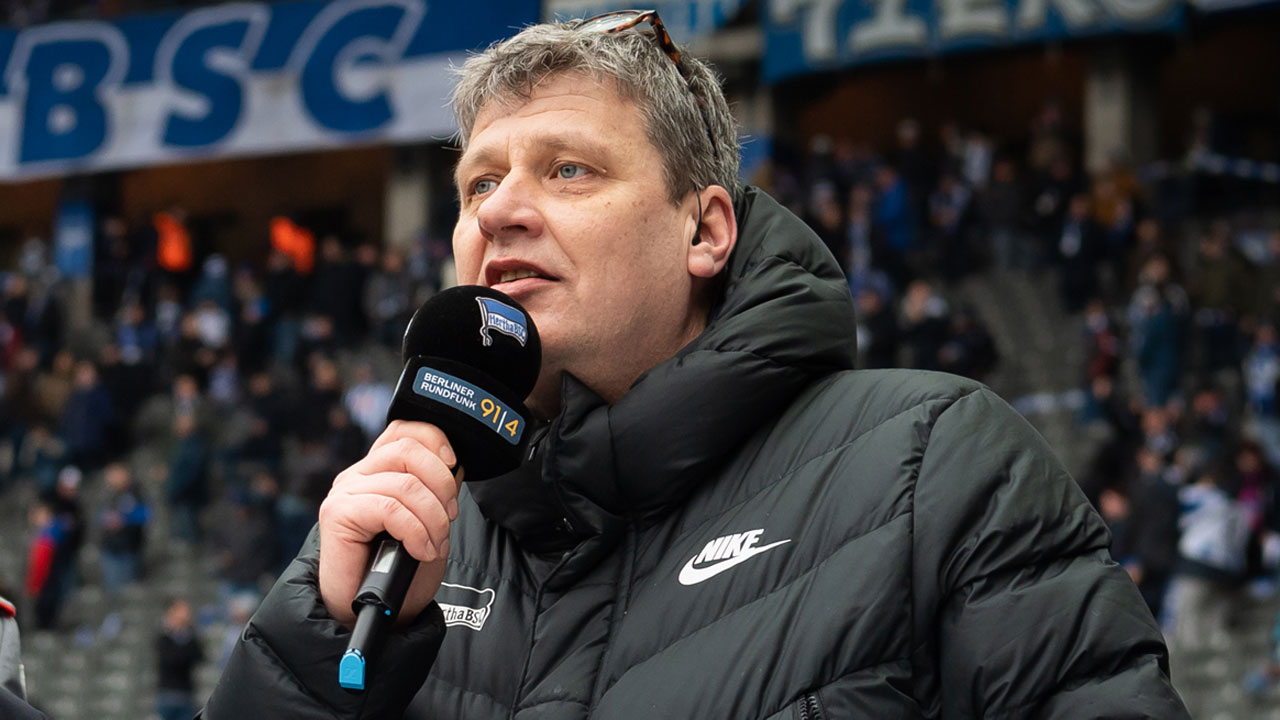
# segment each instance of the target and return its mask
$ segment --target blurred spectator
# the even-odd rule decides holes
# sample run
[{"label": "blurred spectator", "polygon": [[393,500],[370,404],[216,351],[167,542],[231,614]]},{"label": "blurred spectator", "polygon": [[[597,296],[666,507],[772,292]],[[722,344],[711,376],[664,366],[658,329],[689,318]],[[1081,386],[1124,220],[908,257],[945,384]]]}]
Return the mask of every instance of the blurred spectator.
[{"label": "blurred spectator", "polygon": [[902,338],[910,350],[910,366],[920,369],[939,370],[939,353],[946,341],[950,325],[948,317],[949,311],[946,301],[934,291],[933,287],[926,281],[917,280],[909,286],[902,302]]},{"label": "blurred spectator", "polygon": [[[227,310],[221,305],[210,299],[204,299],[195,304],[195,308],[191,311],[190,315],[195,337],[199,342],[200,347],[213,351],[219,351],[227,347],[231,338],[232,320]],[[206,367],[210,366],[212,362],[201,362]]]},{"label": "blurred spectator", "polygon": [[194,417],[197,423],[205,419],[205,402],[195,377],[188,374],[177,375],[173,382],[171,393],[172,412],[175,416],[186,415]]},{"label": "blurred spectator", "polygon": [[209,303],[221,310],[224,315],[230,314],[232,307],[232,292],[228,274],[228,265],[224,256],[215,253],[205,258],[202,264],[200,275],[193,286],[188,303],[197,307]]},{"label": "blurred spectator", "polygon": [[42,366],[47,365],[55,353],[64,346],[64,315],[62,304],[55,291],[57,272],[56,268],[46,267],[37,278],[31,281],[27,295],[22,332],[26,343],[35,349],[40,356]]},{"label": "blurred spectator", "polygon": [[104,476],[107,494],[98,513],[98,522],[101,529],[100,559],[104,592],[109,600],[117,597],[124,586],[140,578],[142,571],[142,555],[145,543],[147,527],[150,521],[150,509],[133,482],[130,469],[125,462],[114,462],[105,467]]},{"label": "blurred spectator", "polygon": [[[894,170],[895,177],[899,177],[905,184],[902,189],[903,194],[902,201],[908,204],[907,210],[920,207],[924,203],[912,201],[911,195],[921,193],[931,184],[932,163],[922,145],[920,124],[914,118],[906,118],[899,122],[896,129],[897,147],[892,154],[890,164]],[[877,177],[877,183],[883,182]]]},{"label": "blurred spectator", "polygon": [[1045,103],[1040,112],[1032,121],[1028,146],[1027,163],[1032,172],[1048,173],[1056,163],[1069,161],[1072,152],[1064,126],[1061,109],[1057,102],[1051,101]]},{"label": "blurred spectator", "polygon": [[322,354],[312,354],[309,365],[310,377],[298,399],[297,406],[298,416],[292,425],[298,437],[305,441],[314,441],[322,438],[327,429],[329,410],[341,404],[342,396],[338,368],[332,359]]},{"label": "blurred spectator", "polygon": [[24,596],[34,608],[35,627],[39,629],[51,629],[55,627],[64,596],[64,590],[56,565],[58,555],[65,538],[65,530],[59,526],[51,507],[44,503],[38,503],[30,511],[28,520],[31,534],[26,557],[26,573],[24,585]]},{"label": "blurred spectator", "polygon": [[281,551],[286,563],[298,552],[318,517],[319,506],[326,496],[334,478],[332,457],[322,442],[305,440],[299,443],[299,451],[295,461],[286,468],[285,485],[277,503],[277,512]]},{"label": "blurred spectator", "polygon": [[1169,263],[1160,254],[1149,259],[1139,276],[1140,284],[1135,290],[1129,303],[1128,314],[1131,331],[1131,343],[1136,360],[1146,402],[1155,405],[1164,405],[1177,389],[1182,371],[1187,305],[1185,291],[1169,279]]},{"label": "blurred spectator", "polygon": [[[184,313],[181,317],[177,336],[167,349],[166,368],[178,375],[188,375],[194,378],[199,386],[204,386],[207,382],[209,371],[216,362],[217,354],[215,348],[205,343],[202,332],[216,332],[221,324],[217,318],[217,311],[215,307],[209,313],[200,315],[193,311]],[[202,328],[202,319],[210,321]]]},{"label": "blurred spectator", "polygon": [[1260,270],[1257,284],[1258,294],[1256,302],[1257,313],[1261,321],[1273,324],[1280,324],[1280,229],[1275,229],[1268,234],[1266,260]]},{"label": "blurred spectator", "polygon": [[344,397],[343,402],[352,419],[365,433],[366,447],[386,428],[386,414],[392,399],[393,389],[389,384],[375,381],[371,365],[367,362],[359,362],[355,365],[353,381]]},{"label": "blurred spectator", "polygon": [[209,377],[208,397],[221,417],[229,416],[237,404],[241,390],[240,376],[237,357],[234,351],[226,350],[220,354],[219,358],[211,370]]},{"label": "blurred spectator", "polygon": [[1062,157],[1052,161],[1047,173],[1039,177],[1033,195],[1032,209],[1033,229],[1037,239],[1035,257],[1037,268],[1057,254],[1057,246],[1059,242],[1070,199],[1079,192],[1080,187],[1069,159]]},{"label": "blurred spectator", "polygon": [[965,183],[976,192],[981,192],[985,191],[991,175],[994,153],[994,145],[990,137],[978,129],[971,129],[965,138],[963,146],[963,156],[961,168],[961,175]]},{"label": "blurred spectator", "polygon": [[[1246,557],[1245,577],[1251,580],[1259,580],[1275,568],[1264,568],[1263,548],[1280,529],[1280,498],[1277,494],[1273,470],[1267,465],[1257,444],[1244,441],[1236,451],[1233,464],[1231,485],[1235,488],[1235,497],[1245,514],[1249,530],[1249,540]],[[1267,579],[1265,584],[1270,585],[1271,580]]]},{"label": "blurred spectator", "polygon": [[808,223],[834,257],[841,268],[849,267],[847,248],[846,228],[842,209],[837,199],[834,185],[828,182],[823,182],[814,186],[811,192],[811,212]]},{"label": "blurred spectator", "polygon": [[328,427],[324,440],[324,445],[329,456],[330,470],[327,474],[331,479],[344,469],[362,458],[371,444],[363,430],[352,423],[347,410],[340,405],[335,405],[328,410]]},{"label": "blurred spectator", "polygon": [[1080,313],[1089,298],[1095,295],[1097,290],[1096,268],[1102,249],[1102,241],[1098,227],[1090,217],[1090,201],[1087,195],[1077,194],[1070,198],[1067,212],[1056,240],[1056,254],[1059,285],[1064,310],[1070,313]]},{"label": "blurred spectator", "polygon": [[271,310],[270,303],[261,286],[250,270],[243,269],[234,275],[234,297],[237,310],[234,314],[234,348],[240,360],[240,367],[247,371],[255,371],[266,367],[270,348],[270,328],[269,321]]},{"label": "blurred spectator", "polygon": [[174,446],[172,452],[166,490],[167,500],[171,509],[170,526],[170,535],[173,539],[192,543],[199,542],[201,535],[199,515],[207,501],[208,491],[209,451],[208,442],[199,428],[194,415],[190,413],[178,413],[173,422]]},{"label": "blurred spectator", "polygon": [[1179,446],[1179,440],[1175,431],[1175,426],[1169,410],[1163,406],[1150,406],[1143,409],[1140,416],[1140,426],[1142,434],[1142,446],[1158,455],[1163,460],[1167,460],[1175,453]]},{"label": "blurred spectator", "polygon": [[[848,198],[848,218],[842,244],[842,252],[846,262],[843,267],[851,282],[851,289],[856,279],[865,277],[872,269],[873,265],[882,259],[878,256],[883,252],[877,250],[873,230],[871,209],[873,198],[870,188],[864,184],[857,184],[851,188]],[[857,294],[856,288],[852,294]]]},{"label": "blurred spectator", "polygon": [[1176,612],[1174,637],[1180,647],[1191,649],[1226,649],[1226,625],[1235,601],[1235,593],[1244,576],[1247,544],[1250,532],[1246,513],[1221,486],[1218,474],[1210,469],[1199,473],[1194,483],[1183,487],[1178,493],[1183,510],[1180,520],[1181,536],[1178,544],[1179,558],[1172,590]]},{"label": "blurred spectator", "polygon": [[260,597],[263,580],[277,568],[281,560],[277,544],[278,530],[275,519],[278,486],[274,477],[263,469],[254,472],[248,489],[234,492],[231,499],[230,518],[219,524],[220,529],[216,540],[219,551],[219,573],[224,585],[224,596],[228,598],[245,595],[255,598]]},{"label": "blurred spectator", "polygon": [[82,477],[80,470],[73,466],[66,466],[59,474],[55,492],[36,506],[30,517],[33,536],[28,552],[26,595],[34,601],[36,628],[55,629],[64,600],[77,586],[77,564],[84,537],[84,517],[79,498],[79,490]]},{"label": "blurred spectator", "polygon": [[348,258],[339,238],[334,235],[327,235],[321,239],[319,259],[311,283],[310,297],[306,307],[315,316],[326,321],[331,328],[330,336],[340,345],[357,340],[360,320],[357,316],[362,306],[363,288],[361,280],[362,274],[357,265]]},{"label": "blurred spectator", "polygon": [[139,406],[150,390],[150,376],[141,372],[140,368],[128,366],[123,363],[119,347],[112,343],[101,345],[98,368],[99,384],[105,389],[114,413],[106,428],[108,453],[119,453],[121,449],[131,446],[130,427]]},{"label": "blurred spectator", "polygon": [[1185,439],[1187,443],[1196,446],[1206,462],[1216,462],[1222,459],[1229,446],[1239,435],[1238,424],[1227,406],[1222,389],[1212,384],[1206,384],[1196,389],[1192,397],[1191,411],[1185,422]]},{"label": "blurred spectator", "polygon": [[280,367],[290,367],[294,363],[300,330],[300,318],[304,295],[303,281],[290,256],[279,250],[274,250],[268,255],[264,291],[272,316],[272,356]]},{"label": "blurred spectator", "polygon": [[990,185],[977,197],[982,221],[990,237],[991,248],[996,267],[1002,270],[1027,269],[1033,266],[1031,251],[1022,232],[1023,206],[1022,187],[1017,177],[1014,163],[1009,158],[1001,158],[995,162]]},{"label": "blurred spectator", "polygon": [[1133,515],[1129,536],[1129,556],[1125,565],[1155,618],[1161,619],[1164,613],[1164,605],[1173,571],[1177,563],[1177,546],[1179,535],[1179,480],[1176,474],[1169,472],[1160,456],[1147,448],[1140,448],[1137,454],[1138,475],[1127,486],[1127,494],[1137,511]]},{"label": "blurred spectator", "polygon": [[257,607],[259,601],[256,595],[244,593],[232,596],[227,603],[228,624],[225,630],[217,664],[220,672],[224,670],[239,639]]},{"label": "blurred spectator", "polygon": [[364,300],[365,312],[371,324],[374,339],[381,344],[399,350],[405,328],[411,313],[412,283],[406,270],[402,253],[393,247],[383,251],[380,267],[373,271],[365,287]]},{"label": "blurred spectator", "polygon": [[99,235],[95,243],[93,302],[96,317],[109,318],[120,308],[129,288],[133,264],[126,221],[117,216],[108,216],[99,224]]},{"label": "blurred spectator", "polygon": [[899,332],[896,314],[877,290],[869,287],[861,290],[857,295],[858,347],[863,359],[859,366],[872,369],[898,367]]},{"label": "blurred spectator", "polygon": [[952,282],[962,279],[969,271],[970,261],[967,245],[967,230],[972,193],[969,188],[952,175],[944,173],[928,200],[930,236],[930,250],[937,268],[941,275]]},{"label": "blurred spectator", "polygon": [[1124,279],[1125,289],[1131,292],[1142,282],[1140,276],[1150,259],[1159,256],[1168,264],[1168,275],[1170,279],[1177,280],[1181,274],[1178,268],[1176,248],[1163,231],[1158,221],[1153,218],[1142,218],[1135,227],[1135,242],[1128,255]]},{"label": "blurred spectator", "polygon": [[69,461],[87,472],[97,471],[108,458],[109,442],[116,418],[116,411],[110,395],[100,382],[97,368],[90,360],[82,360],[75,365],[74,389],[68,400],[62,422],[61,433],[66,446]]},{"label": "blurred spectator", "polygon": [[1096,379],[1104,377],[1113,378],[1116,374],[1120,360],[1120,343],[1105,304],[1100,299],[1094,298],[1086,306],[1084,316],[1086,358],[1085,362],[1086,372],[1086,380],[1090,383]]},{"label": "blurred spectator", "polygon": [[1257,326],[1254,343],[1244,360],[1244,382],[1248,409],[1251,413],[1250,422],[1252,434],[1260,444],[1268,462],[1274,465],[1280,464],[1280,406],[1277,402],[1277,396],[1280,391],[1280,343],[1278,343],[1276,326],[1268,322]]},{"label": "blurred spectator", "polygon": [[51,495],[55,490],[58,473],[65,464],[65,447],[61,441],[49,428],[46,424],[41,423],[32,426],[29,431],[17,460],[16,466],[29,472],[34,480],[38,495],[43,496]]},{"label": "blurred spectator", "polygon": [[148,371],[155,361],[159,340],[155,325],[148,320],[145,309],[140,303],[130,302],[121,306],[117,316],[115,328],[115,343],[120,349],[122,363]]},{"label": "blurred spectator", "polygon": [[998,355],[993,338],[971,307],[962,306],[952,315],[949,334],[945,342],[938,350],[938,368],[944,371],[981,381],[996,366]]},{"label": "blurred spectator", "polygon": [[897,172],[890,166],[882,166],[877,170],[876,181],[878,196],[874,213],[874,228],[884,239],[886,252],[885,267],[897,284],[902,285],[908,280],[907,261],[916,250],[915,231],[908,188]]},{"label": "blurred spectator", "polygon": [[29,430],[43,419],[37,394],[38,356],[32,348],[23,348],[17,352],[9,369],[3,373],[3,390],[0,394],[0,431],[4,432],[0,441],[7,445],[10,462],[8,468],[0,468],[0,493],[24,471],[22,451]]},{"label": "blurred spectator", "polygon": [[156,711],[162,720],[189,720],[195,715],[198,706],[195,698],[194,669],[204,657],[199,637],[194,628],[190,605],[186,600],[178,599],[171,603],[165,613],[162,630],[156,641],[158,668]]},{"label": "blurred spectator", "polygon": [[67,350],[60,350],[53,356],[51,367],[37,376],[35,393],[41,415],[46,421],[56,423],[61,422],[68,400],[72,394],[75,371],[75,357]]},{"label": "blurred spectator", "polygon": [[[154,325],[158,338],[166,349],[171,348],[178,340],[181,334],[185,313],[179,297],[178,289],[170,283],[163,283],[157,291],[157,297],[154,310]],[[194,337],[194,328],[191,333]]]},{"label": "blurred spectator", "polygon": [[1211,374],[1224,370],[1238,372],[1241,355],[1239,329],[1239,320],[1250,313],[1256,293],[1253,287],[1253,269],[1249,263],[1230,242],[1230,227],[1222,221],[1213,223],[1210,231],[1201,239],[1199,256],[1192,279],[1192,299],[1196,307],[1194,318],[1197,336],[1199,369],[1204,373]]},{"label": "blurred spectator", "polygon": [[248,385],[248,398],[250,417],[249,433],[239,451],[242,460],[263,465],[274,472],[279,470],[283,452],[283,441],[288,411],[285,399],[275,388],[270,372],[258,371],[250,377]]}]

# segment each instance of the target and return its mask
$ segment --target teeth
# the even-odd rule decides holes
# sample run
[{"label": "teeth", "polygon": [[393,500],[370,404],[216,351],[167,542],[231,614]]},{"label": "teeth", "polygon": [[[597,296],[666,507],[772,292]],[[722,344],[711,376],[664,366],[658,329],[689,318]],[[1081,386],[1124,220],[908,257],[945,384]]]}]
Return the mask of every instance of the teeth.
[{"label": "teeth", "polygon": [[502,273],[499,282],[504,283],[531,277],[536,277],[537,275],[534,271],[526,269],[522,269],[518,270],[509,270]]}]

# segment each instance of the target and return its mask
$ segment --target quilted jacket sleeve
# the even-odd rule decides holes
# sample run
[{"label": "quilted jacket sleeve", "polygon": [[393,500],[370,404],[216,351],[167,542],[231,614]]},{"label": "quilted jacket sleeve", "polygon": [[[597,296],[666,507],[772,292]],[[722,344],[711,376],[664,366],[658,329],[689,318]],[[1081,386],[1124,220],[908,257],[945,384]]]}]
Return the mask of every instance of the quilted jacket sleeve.
[{"label": "quilted jacket sleeve", "polygon": [[317,587],[318,535],[314,528],[299,556],[289,566],[245,628],[223,674],[200,717],[209,720],[245,720],[249,718],[289,718],[293,720],[402,718],[406,707],[427,676],[444,635],[444,620],[439,606],[433,603],[408,627],[389,636],[373,669],[369,688],[361,694],[350,693],[338,685],[338,663],[348,643],[350,632],[327,614]]},{"label": "quilted jacket sleeve", "polygon": [[1125,572],[1109,559],[1107,528],[1042,439],[1022,418],[989,390],[979,389],[961,397],[940,413],[929,434],[916,485],[913,574],[917,609],[934,608],[933,616],[915,618],[916,647],[936,647],[936,689],[944,718],[1155,718],[1167,720],[1189,717],[1169,678],[1167,651],[1158,627]]}]

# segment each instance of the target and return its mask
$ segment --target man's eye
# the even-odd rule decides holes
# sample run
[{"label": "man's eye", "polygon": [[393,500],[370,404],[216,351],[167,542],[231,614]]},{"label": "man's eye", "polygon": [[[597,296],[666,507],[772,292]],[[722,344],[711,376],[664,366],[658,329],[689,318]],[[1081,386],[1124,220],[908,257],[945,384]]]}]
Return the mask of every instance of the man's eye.
[{"label": "man's eye", "polygon": [[476,181],[473,185],[473,194],[485,194],[495,189],[497,184],[494,180],[486,179]]},{"label": "man's eye", "polygon": [[573,179],[585,174],[586,170],[583,166],[569,163],[562,165],[557,168],[557,174],[560,179]]}]

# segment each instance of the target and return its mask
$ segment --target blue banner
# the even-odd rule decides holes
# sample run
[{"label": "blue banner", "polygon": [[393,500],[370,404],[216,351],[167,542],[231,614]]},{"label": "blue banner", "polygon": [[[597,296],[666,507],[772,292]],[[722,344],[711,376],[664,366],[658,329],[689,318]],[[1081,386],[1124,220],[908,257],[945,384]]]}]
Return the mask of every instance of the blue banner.
[{"label": "blue banner", "polygon": [[764,75],[767,83],[791,76],[895,58],[928,57],[955,51],[1105,34],[1176,30],[1183,25],[1185,12],[1184,0],[767,0]]},{"label": "blue banner", "polygon": [[405,0],[304,0],[274,3],[245,2],[206,6],[186,12],[131,17],[115,21],[59,22],[18,31],[0,30],[0,181],[227,155],[272,153],[359,143],[418,140],[449,135],[456,128],[447,106],[450,63],[538,19],[539,4],[533,0],[492,0],[483,4]]}]

